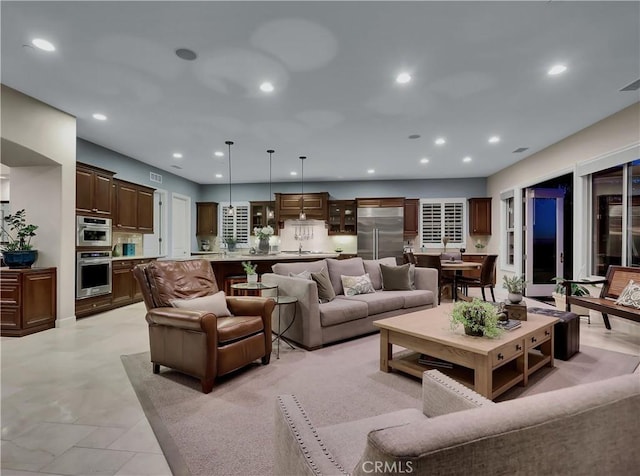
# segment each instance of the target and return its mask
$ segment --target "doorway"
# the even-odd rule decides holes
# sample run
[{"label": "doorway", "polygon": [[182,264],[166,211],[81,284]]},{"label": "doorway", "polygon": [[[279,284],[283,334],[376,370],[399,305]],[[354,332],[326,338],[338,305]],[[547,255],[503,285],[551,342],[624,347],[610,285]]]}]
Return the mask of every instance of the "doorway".
[{"label": "doorway", "polygon": [[167,190],[157,189],[154,192],[154,234],[143,234],[143,247],[145,256],[160,256],[162,257],[167,255],[168,230],[167,229],[168,216],[167,211]]},{"label": "doorway", "polygon": [[190,244],[191,214],[191,198],[177,193],[172,193],[172,209],[171,213],[172,219],[172,227],[171,225],[172,234],[171,257],[176,258],[185,258],[189,256],[191,248]]}]

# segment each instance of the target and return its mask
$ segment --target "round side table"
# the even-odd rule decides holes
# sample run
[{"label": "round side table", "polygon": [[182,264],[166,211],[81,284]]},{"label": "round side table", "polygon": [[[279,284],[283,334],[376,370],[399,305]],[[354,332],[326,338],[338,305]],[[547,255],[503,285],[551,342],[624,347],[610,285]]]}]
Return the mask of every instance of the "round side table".
[{"label": "round side table", "polygon": [[[295,296],[281,296],[277,295],[272,299],[274,299],[278,308],[278,332],[274,332],[276,337],[272,340],[277,343],[276,345],[276,358],[279,359],[280,341],[284,341],[292,350],[294,347],[283,335],[293,324],[296,318],[296,314],[297,308],[296,304],[298,300]],[[284,330],[281,327],[281,307],[284,305],[289,305],[293,304],[294,306],[293,319],[292,317],[291,321]]]}]

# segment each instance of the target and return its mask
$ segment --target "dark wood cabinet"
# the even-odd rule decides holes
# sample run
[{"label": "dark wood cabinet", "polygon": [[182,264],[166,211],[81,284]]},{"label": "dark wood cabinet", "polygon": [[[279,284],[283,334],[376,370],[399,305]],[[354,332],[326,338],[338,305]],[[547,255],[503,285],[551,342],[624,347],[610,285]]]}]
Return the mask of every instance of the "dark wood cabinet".
[{"label": "dark wood cabinet", "polygon": [[2,336],[23,336],[54,327],[57,313],[57,288],[56,281],[57,277],[56,268],[30,268],[32,269],[3,270],[0,276],[0,327]]},{"label": "dark wood cabinet", "polygon": [[114,179],[115,199],[114,198],[115,208],[113,222],[114,231],[125,232],[153,233],[154,199],[153,201],[154,189],[125,181]]},{"label": "dark wood cabinet", "polygon": [[276,199],[275,203],[276,207],[276,220],[279,226],[283,226],[286,219],[298,219],[301,210],[304,210],[307,218],[328,221],[328,192],[319,192],[317,193],[294,194],[276,193]]},{"label": "dark wood cabinet", "polygon": [[405,199],[404,204],[404,238],[412,238],[416,237],[419,233],[419,199]]},{"label": "dark wood cabinet", "polygon": [[328,235],[357,235],[357,212],[355,200],[329,200]]},{"label": "dark wood cabinet", "polygon": [[76,213],[83,215],[111,217],[113,211],[112,206],[112,198],[113,172],[83,164],[78,163],[76,166]]},{"label": "dark wood cabinet", "polygon": [[196,234],[197,236],[212,235],[218,235],[218,202],[196,202],[197,221]]},{"label": "dark wood cabinet", "polygon": [[259,227],[263,227],[269,225],[274,228],[274,233],[277,234],[278,227],[276,226],[275,213],[275,201],[252,201],[250,204],[250,215],[251,219],[250,228],[250,233],[252,233],[254,228]]},{"label": "dark wood cabinet", "polygon": [[142,294],[139,286],[133,275],[133,269],[136,265],[149,263],[153,259],[144,258],[140,259],[136,259],[114,260],[112,267],[112,283],[111,306],[113,308],[142,301]]},{"label": "dark wood cabinet", "polygon": [[110,294],[106,295],[96,296],[83,299],[76,299],[75,309],[76,317],[79,318],[111,309],[112,296]]},{"label": "dark wood cabinet", "polygon": [[491,235],[491,197],[487,198],[471,198],[468,200],[469,208],[469,235]]},{"label": "dark wood cabinet", "polygon": [[382,198],[357,198],[356,203],[358,208],[395,207],[404,207],[405,203],[405,197],[390,197],[386,198]]}]

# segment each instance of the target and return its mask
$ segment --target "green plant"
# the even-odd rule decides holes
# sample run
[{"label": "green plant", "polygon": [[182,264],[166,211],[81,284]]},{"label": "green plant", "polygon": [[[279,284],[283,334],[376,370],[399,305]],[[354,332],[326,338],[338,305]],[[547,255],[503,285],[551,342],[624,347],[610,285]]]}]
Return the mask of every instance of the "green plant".
[{"label": "green plant", "polygon": [[[571,283],[571,295],[576,296],[589,296],[590,294],[589,290],[585,287],[577,283]],[[556,283],[554,290],[555,293],[565,295],[566,291],[564,284],[563,285],[565,279],[561,277],[555,277],[551,280]]]},{"label": "green plant", "polygon": [[234,245],[237,243],[237,239],[234,237],[227,237],[223,239],[223,242],[227,244],[228,245]]},{"label": "green plant", "polygon": [[38,225],[28,224],[26,222],[26,215],[25,208],[16,212],[15,214],[6,216],[4,220],[8,225],[10,231],[15,231],[15,235],[13,237],[3,224],[2,228],[3,232],[8,236],[9,240],[6,244],[3,245],[3,251],[27,251],[32,249],[31,240],[32,237],[36,236],[35,230],[38,229]]},{"label": "green plant", "polygon": [[246,274],[249,275],[256,274],[257,264],[253,264],[249,261],[242,261],[241,264]]},{"label": "green plant", "polygon": [[515,275],[513,276],[503,275],[503,288],[507,289],[509,293],[522,294],[526,286],[526,281],[524,276],[519,276]]},{"label": "green plant", "polygon": [[451,315],[450,325],[452,330],[456,329],[460,325],[464,325],[466,333],[481,333],[487,337],[496,337],[500,335],[502,331],[498,326],[498,311],[496,307],[490,303],[475,298],[472,302],[463,301],[455,302]]}]

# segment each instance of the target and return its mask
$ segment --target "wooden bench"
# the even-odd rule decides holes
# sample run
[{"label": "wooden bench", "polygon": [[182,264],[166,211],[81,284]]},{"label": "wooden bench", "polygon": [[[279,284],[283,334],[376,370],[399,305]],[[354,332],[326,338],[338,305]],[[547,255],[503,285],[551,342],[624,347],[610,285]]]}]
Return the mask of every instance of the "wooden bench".
[{"label": "wooden bench", "polygon": [[[594,281],[578,281],[566,280],[563,282],[566,292],[566,310],[571,311],[571,304],[582,306],[586,308],[595,310],[602,313],[604,322],[607,329],[611,329],[608,314],[638,322],[640,322],[640,310],[632,307],[617,305],[615,301],[631,279],[635,282],[640,282],[640,268],[634,267],[615,266],[611,265],[608,269],[605,279]],[[599,297],[583,296],[571,296],[571,283],[584,284],[603,284]]]}]

